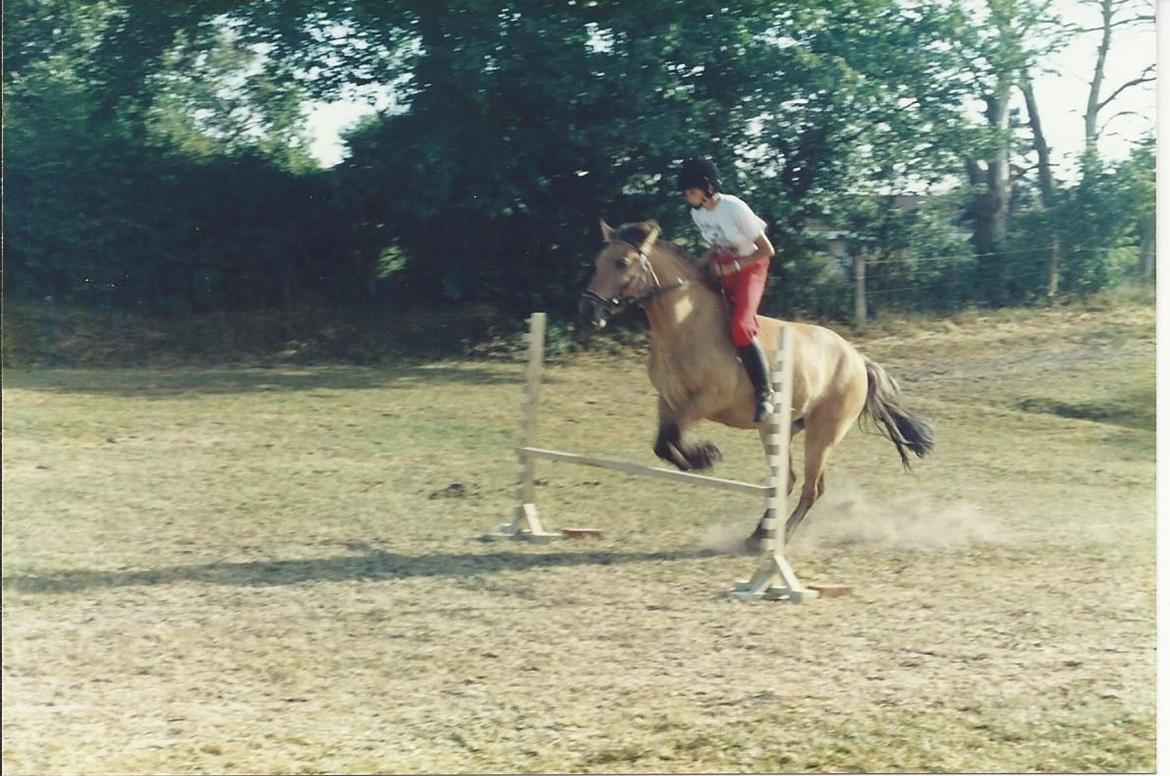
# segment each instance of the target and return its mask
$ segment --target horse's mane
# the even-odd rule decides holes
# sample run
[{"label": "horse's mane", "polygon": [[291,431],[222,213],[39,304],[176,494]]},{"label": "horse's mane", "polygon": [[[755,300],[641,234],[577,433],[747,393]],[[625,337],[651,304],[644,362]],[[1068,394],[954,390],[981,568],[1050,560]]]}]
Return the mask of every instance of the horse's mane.
[{"label": "horse's mane", "polygon": [[[667,255],[686,277],[692,279],[700,277],[700,270],[703,260],[693,255],[677,244],[660,236],[654,243],[654,251]],[[615,231],[613,238],[636,245],[641,245],[649,236],[653,229],[658,228],[658,224],[653,221],[624,224]]]}]

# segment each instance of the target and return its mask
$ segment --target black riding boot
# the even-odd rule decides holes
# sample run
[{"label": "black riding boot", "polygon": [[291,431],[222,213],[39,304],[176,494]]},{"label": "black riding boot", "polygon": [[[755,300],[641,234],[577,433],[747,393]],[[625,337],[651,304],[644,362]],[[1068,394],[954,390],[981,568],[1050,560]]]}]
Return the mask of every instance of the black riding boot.
[{"label": "black riding boot", "polygon": [[758,341],[754,339],[748,345],[737,349],[740,358],[752,382],[756,403],[754,417],[754,421],[758,423],[766,420],[773,410],[772,399],[772,391],[770,383],[769,369],[765,353]]}]

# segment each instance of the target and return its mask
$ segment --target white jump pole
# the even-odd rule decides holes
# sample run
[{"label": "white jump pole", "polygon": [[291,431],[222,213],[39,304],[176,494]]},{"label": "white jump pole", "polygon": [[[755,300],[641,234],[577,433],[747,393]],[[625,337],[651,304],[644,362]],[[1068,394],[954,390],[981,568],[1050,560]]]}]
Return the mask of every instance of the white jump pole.
[{"label": "white jump pole", "polygon": [[785,600],[798,603],[817,597],[817,592],[802,586],[785,557],[786,542],[783,522],[785,518],[790,451],[793,386],[793,330],[786,325],[781,328],[780,347],[772,378],[775,401],[775,408],[765,432],[765,444],[770,473],[765,512],[761,525],[763,535],[761,563],[751,580],[737,582],[728,595],[738,600]]},{"label": "white jump pole", "polygon": [[498,531],[483,535],[483,540],[516,539],[540,542],[546,542],[567,536],[600,538],[601,531],[591,528],[566,528],[559,534],[547,530],[541,521],[535,503],[535,466],[537,460],[569,463],[613,470],[629,474],[713,488],[733,492],[750,493],[765,497],[772,491],[771,486],[750,483],[640,464],[634,462],[572,453],[535,447],[546,317],[545,313],[533,313],[530,319],[530,332],[526,335],[529,357],[526,372],[523,430],[523,445],[515,449],[522,467],[518,503],[512,522],[501,526]]},{"label": "white jump pole", "polygon": [[[546,531],[540,520],[535,504],[535,458],[521,454],[522,469],[518,505],[511,523],[503,524],[497,532],[485,534],[483,540],[516,539],[544,543],[563,538],[562,534]],[[543,312],[534,312],[529,319],[529,331],[525,336],[528,346],[528,362],[525,376],[523,434],[523,447],[532,448],[536,441],[537,422],[547,315]]]},{"label": "white jump pole", "polygon": [[523,460],[540,459],[569,463],[613,470],[629,474],[679,482],[737,492],[750,493],[765,496],[771,491],[770,486],[760,485],[670,469],[648,466],[628,461],[575,454],[560,451],[529,447],[522,447],[517,451]]}]

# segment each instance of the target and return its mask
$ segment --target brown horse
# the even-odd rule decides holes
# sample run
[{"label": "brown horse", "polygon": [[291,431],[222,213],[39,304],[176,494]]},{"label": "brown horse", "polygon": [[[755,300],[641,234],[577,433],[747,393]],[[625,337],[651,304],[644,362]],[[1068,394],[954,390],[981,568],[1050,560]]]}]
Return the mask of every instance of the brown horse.
[{"label": "brown horse", "polygon": [[[626,306],[640,305],[646,312],[652,332],[649,377],[658,392],[658,433],[653,452],[682,470],[706,469],[721,458],[718,449],[711,443],[691,444],[684,439],[685,429],[705,418],[736,428],[757,428],[763,438],[764,426],[753,421],[754,399],[751,382],[732,345],[722,295],[705,280],[701,261],[667,240],[658,240],[660,229],[654,221],[626,224],[615,230],[601,221],[605,245],[597,256],[594,275],[582,299],[580,311],[596,327],[604,326],[609,316]],[[838,334],[819,326],[760,317],[760,338],[765,351],[773,356],[778,350],[781,326],[792,326],[794,346],[792,435],[805,431],[805,474],[799,503],[786,521],[785,534],[788,539],[812,506],[825,492],[824,474],[830,452],[861,416],[875,422],[894,444],[907,471],[911,467],[907,451],[924,458],[934,446],[931,426],[901,404],[899,386],[882,368],[860,354]],[[796,481],[790,460],[788,492]],[[757,542],[762,534],[759,525],[748,544]]]}]

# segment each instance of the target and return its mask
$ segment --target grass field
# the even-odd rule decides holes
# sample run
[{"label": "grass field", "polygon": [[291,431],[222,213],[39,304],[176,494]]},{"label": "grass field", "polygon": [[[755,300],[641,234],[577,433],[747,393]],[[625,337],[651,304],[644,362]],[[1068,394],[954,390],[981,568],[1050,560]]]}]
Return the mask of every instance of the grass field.
[{"label": "grass field", "polygon": [[[802,579],[854,585],[854,596],[801,605],[732,603],[723,593],[756,563],[730,549],[759,516],[756,500],[558,464],[540,465],[539,507],[548,524],[604,528],[605,540],[544,546],[481,544],[476,537],[509,518],[515,496],[522,371],[520,359],[394,366],[7,371],[4,390],[3,653],[3,769],[5,773],[607,771],[1141,771],[1155,766],[1154,321],[1152,306],[976,314],[871,334],[857,345],[899,379],[911,403],[935,422],[939,448],[905,475],[888,440],[853,430],[834,454],[826,495],[789,551]],[[544,446],[652,463],[654,395],[638,356],[585,354],[547,368],[539,439]],[[706,425],[698,430],[725,450],[716,475],[761,481],[766,471],[755,434]]]}]

